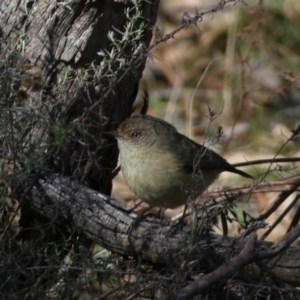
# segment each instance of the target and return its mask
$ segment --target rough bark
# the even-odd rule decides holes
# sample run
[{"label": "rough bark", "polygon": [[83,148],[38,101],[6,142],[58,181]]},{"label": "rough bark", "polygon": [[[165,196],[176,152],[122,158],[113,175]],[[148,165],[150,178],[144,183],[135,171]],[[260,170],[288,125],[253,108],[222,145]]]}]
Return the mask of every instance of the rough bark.
[{"label": "rough bark", "polygon": [[[180,267],[184,263],[193,262],[193,271],[206,273],[214,270],[222,264],[230,261],[231,257],[239,253],[244,249],[249,237],[243,237],[237,238],[220,236],[216,234],[200,234],[187,227],[179,228],[174,228],[174,224],[166,221],[147,219],[140,222],[135,228],[131,228],[138,216],[129,207],[106,196],[81,185],[77,182],[55,175],[51,175],[39,180],[33,185],[32,194],[28,200],[31,207],[39,214],[55,221],[70,222],[76,226],[77,230],[106,248],[121,255],[138,257],[156,264],[162,264],[168,266]],[[290,284],[300,284],[300,247],[288,247],[300,234],[299,225],[294,231],[282,239],[276,244],[255,239],[255,244],[251,246],[251,257],[244,258],[245,262],[235,259],[235,263],[248,265],[247,272],[252,276],[261,277],[274,264],[274,257],[285,251],[271,272],[272,276]],[[224,268],[230,270],[230,264]]]},{"label": "rough bark", "polygon": [[[231,273],[220,273],[233,256],[245,258],[242,252],[249,238],[238,238],[224,237],[213,234],[201,234],[188,228],[174,229],[173,225],[165,221],[147,220],[132,228],[137,215],[125,206],[103,195],[111,192],[111,172],[117,161],[117,147],[103,133],[116,128],[119,122],[129,115],[137,93],[138,82],[142,74],[152,33],[150,29],[155,24],[158,1],[142,1],[139,8],[143,16],[134,24],[133,33],[144,21],[146,25],[137,43],[130,35],[119,52],[103,70],[100,65],[105,61],[101,53],[110,53],[113,47],[107,36],[111,30],[119,40],[129,19],[123,12],[128,8],[133,15],[132,2],[77,0],[64,2],[48,0],[3,0],[0,5],[0,41],[1,59],[11,64],[13,70],[12,75],[18,78],[16,93],[22,90],[24,98],[21,103],[13,96],[11,105],[0,111],[0,156],[16,162],[18,157],[27,171],[43,165],[62,175],[37,175],[38,181],[30,181],[19,198],[22,208],[22,218],[32,218],[32,214],[26,215],[26,206],[49,220],[62,231],[71,223],[79,233],[120,255],[133,256],[179,269],[186,264],[198,273],[216,271],[216,276],[209,276],[211,285],[218,279],[227,279],[229,274],[235,274],[236,268],[231,269]],[[275,256],[285,250],[278,264],[272,270],[272,275],[289,284],[300,284],[299,267],[300,249],[296,247],[287,248],[298,233],[298,226],[283,244],[274,244],[255,240],[255,253],[243,263],[241,267],[248,265],[248,275],[261,277],[262,273],[270,270]],[[2,112],[11,117],[9,126],[2,126]],[[70,249],[66,248],[57,259],[59,263]],[[41,279],[37,276],[31,280],[35,285]],[[39,246],[32,259],[42,252]],[[18,291],[31,285],[25,282]],[[27,265],[38,267],[34,260]],[[60,136],[60,128],[68,132]],[[38,241],[43,246],[43,235]],[[73,176],[76,180],[62,176]],[[25,244],[18,243],[23,250]],[[45,260],[38,263],[49,263]],[[204,285],[199,282],[198,288]]]},{"label": "rough bark", "polygon": [[[62,174],[75,176],[87,185],[108,194],[111,188],[111,172],[117,162],[117,148],[108,137],[103,136],[103,132],[112,130],[125,118],[129,116],[137,94],[138,84],[141,77],[147,57],[147,51],[152,35],[151,26],[155,25],[158,1],[141,1],[139,8],[142,16],[132,21],[132,33],[121,46],[118,53],[107,68],[100,70],[104,59],[99,53],[111,53],[112,43],[108,38],[108,32],[114,32],[114,37],[121,39],[126,25],[130,21],[124,12],[129,10],[128,16],[136,13],[131,1],[90,1],[80,0],[63,2],[49,0],[33,1],[3,0],[0,5],[0,34],[1,59],[10,63],[15,70],[19,68],[18,77],[21,77],[21,89],[30,97],[21,103],[15,100],[10,111],[14,118],[14,123],[18,124],[22,116],[27,114],[29,118],[8,134],[0,132],[1,154],[6,157],[13,151],[13,157],[24,156],[34,165],[42,164]],[[141,27],[141,23],[146,24],[138,40],[133,31]],[[67,134],[58,140],[59,129],[67,130]],[[12,135],[15,147],[11,148]],[[22,85],[26,82],[26,92]]]},{"label": "rough bark", "polygon": [[[12,192],[30,171],[38,167],[44,167],[65,175],[78,179],[81,183],[105,194],[110,194],[112,171],[116,166],[118,154],[116,143],[104,132],[114,130],[122,120],[129,116],[138,90],[138,86],[148,55],[147,51],[152,35],[151,27],[155,24],[159,0],[143,1],[127,1],[97,0],[69,0],[65,1],[41,0],[0,0],[0,181],[0,199],[9,194],[6,199],[13,198]],[[0,238],[4,255],[1,259],[1,275],[9,278],[3,288],[7,293],[18,293],[22,289],[29,291],[28,287],[38,287],[40,291],[40,299],[44,299],[47,288],[57,276],[51,272],[51,266],[60,264],[68,254],[70,249],[65,241],[74,239],[72,245],[77,249],[77,242],[87,250],[93,242],[73,232],[68,223],[57,224],[55,215],[52,226],[47,226],[50,221],[35,214],[18,198],[20,202],[16,206],[16,214],[10,213],[11,218],[7,220],[1,203],[0,221],[4,228]],[[73,271],[67,276],[75,283],[79,271]],[[17,234],[10,240],[9,235],[16,222]],[[73,290],[69,289],[62,298],[67,299],[71,298]],[[20,163],[27,171],[20,174],[16,167]],[[107,38],[113,32],[116,43]],[[31,184],[22,190],[27,196]],[[45,265],[49,267],[47,276],[43,275]],[[35,268],[32,272],[26,268]],[[43,228],[43,233],[36,228]]]}]

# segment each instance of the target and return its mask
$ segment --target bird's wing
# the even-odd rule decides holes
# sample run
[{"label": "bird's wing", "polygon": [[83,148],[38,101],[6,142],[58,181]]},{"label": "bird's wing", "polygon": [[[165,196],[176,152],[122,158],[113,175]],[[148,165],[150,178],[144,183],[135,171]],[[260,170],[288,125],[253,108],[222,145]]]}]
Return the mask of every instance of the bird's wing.
[{"label": "bird's wing", "polygon": [[237,169],[230,164],[223,158],[219,155],[213,151],[191,140],[185,136],[177,132],[179,138],[177,138],[178,142],[178,146],[175,150],[176,155],[182,162],[182,166],[189,172],[193,172],[198,170],[205,172],[211,170],[218,172],[226,171],[236,173],[248,178],[252,178],[251,176],[244,172]]}]

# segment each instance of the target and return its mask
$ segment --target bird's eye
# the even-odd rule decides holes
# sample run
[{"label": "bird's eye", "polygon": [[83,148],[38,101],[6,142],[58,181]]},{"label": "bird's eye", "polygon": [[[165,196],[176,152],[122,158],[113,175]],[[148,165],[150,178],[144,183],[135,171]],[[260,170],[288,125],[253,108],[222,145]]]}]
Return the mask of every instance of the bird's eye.
[{"label": "bird's eye", "polygon": [[132,135],[133,138],[138,139],[140,137],[140,133],[138,132],[134,132]]}]

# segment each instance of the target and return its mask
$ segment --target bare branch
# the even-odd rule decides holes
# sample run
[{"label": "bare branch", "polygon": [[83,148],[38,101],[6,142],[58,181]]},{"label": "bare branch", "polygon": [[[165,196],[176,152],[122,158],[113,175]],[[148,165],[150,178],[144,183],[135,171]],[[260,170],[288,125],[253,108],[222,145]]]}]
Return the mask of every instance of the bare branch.
[{"label": "bare branch", "polygon": [[192,283],[178,292],[175,296],[175,300],[186,300],[191,298],[206,290],[218,282],[222,280],[233,278],[248,264],[252,261],[255,254],[255,244],[257,237],[255,233],[251,233],[248,238],[243,250],[236,256],[212,272],[203,276],[198,280]]},{"label": "bare branch", "polygon": [[300,186],[300,180],[297,180],[292,187],[287,191],[282,192],[266,209],[262,212],[258,218],[258,220],[262,220],[267,218],[272,213],[283,203],[286,198],[296,191]]},{"label": "bare branch", "polygon": [[[199,272],[216,268],[208,265],[211,257],[220,262],[225,263],[235,253],[240,252],[245,248],[250,253],[250,248],[244,246],[250,237],[231,238],[213,234],[203,234],[195,232],[191,228],[185,227],[180,230],[174,230],[173,223],[163,220],[146,219],[140,222],[134,231],[128,234],[129,229],[137,216],[129,207],[91,189],[81,186],[78,182],[54,174],[45,176],[33,184],[32,195],[25,200],[35,212],[46,217],[54,222],[70,222],[75,226],[76,230],[113,252],[128,256],[136,256],[152,262],[180,268],[181,264],[187,260],[186,250],[189,254],[189,261],[198,266],[195,271]],[[243,260],[243,264],[247,264],[253,261],[274,257],[284,249],[287,249],[281,259],[281,268],[275,268],[273,271],[276,276],[287,282],[300,282],[299,274],[300,264],[300,249],[296,247],[287,248],[299,235],[299,225],[287,235],[277,244],[274,244],[260,240],[256,242],[255,251],[252,261],[248,255]],[[253,263],[250,272],[259,276],[261,270]],[[272,260],[261,262],[267,268],[272,265]],[[190,237],[193,233],[193,243],[190,245]]]}]

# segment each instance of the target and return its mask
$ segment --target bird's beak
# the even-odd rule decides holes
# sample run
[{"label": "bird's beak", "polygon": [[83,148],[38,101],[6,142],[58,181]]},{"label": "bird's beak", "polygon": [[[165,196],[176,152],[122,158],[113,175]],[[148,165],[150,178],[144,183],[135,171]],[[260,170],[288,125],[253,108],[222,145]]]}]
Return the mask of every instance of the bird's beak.
[{"label": "bird's beak", "polygon": [[120,137],[119,133],[117,132],[119,131],[108,131],[110,132],[105,132],[106,134],[112,136],[116,138],[116,139]]}]

